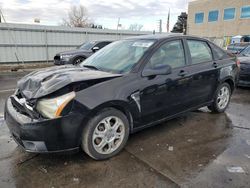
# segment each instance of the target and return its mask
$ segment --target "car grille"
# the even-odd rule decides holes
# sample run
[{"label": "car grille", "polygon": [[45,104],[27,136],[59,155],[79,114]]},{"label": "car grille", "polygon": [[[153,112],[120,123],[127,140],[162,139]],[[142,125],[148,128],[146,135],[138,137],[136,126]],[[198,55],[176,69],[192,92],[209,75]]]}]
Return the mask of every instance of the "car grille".
[{"label": "car grille", "polygon": [[11,101],[12,105],[16,110],[18,112],[22,114],[30,117],[31,118],[38,118],[39,116],[39,114],[33,110],[32,105],[28,103],[24,97],[22,96],[20,92],[16,91],[14,95],[10,96]]}]

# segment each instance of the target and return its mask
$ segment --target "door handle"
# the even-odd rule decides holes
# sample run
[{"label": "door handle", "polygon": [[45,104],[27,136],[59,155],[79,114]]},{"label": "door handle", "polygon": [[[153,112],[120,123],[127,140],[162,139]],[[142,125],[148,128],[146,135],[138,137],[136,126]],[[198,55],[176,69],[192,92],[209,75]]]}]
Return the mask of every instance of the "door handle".
[{"label": "door handle", "polygon": [[183,70],[181,70],[178,75],[183,77],[184,76],[188,73],[187,72]]},{"label": "door handle", "polygon": [[214,61],[213,65],[216,69],[218,66],[219,65],[215,62]]}]

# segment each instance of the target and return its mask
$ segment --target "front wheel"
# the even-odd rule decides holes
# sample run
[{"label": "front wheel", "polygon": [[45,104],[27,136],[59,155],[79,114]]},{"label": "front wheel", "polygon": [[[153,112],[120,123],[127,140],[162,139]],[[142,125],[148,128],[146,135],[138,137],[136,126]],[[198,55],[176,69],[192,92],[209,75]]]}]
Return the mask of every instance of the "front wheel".
[{"label": "front wheel", "polygon": [[129,123],[127,117],[120,111],[113,108],[108,108],[101,111],[88,122],[86,126],[83,130],[82,139],[82,148],[88,155],[94,159],[99,160],[103,160],[112,157],[117,154],[122,150],[126,143],[128,139],[129,135]]},{"label": "front wheel", "polygon": [[86,59],[83,57],[78,57],[73,61],[73,65],[78,65],[84,61]]},{"label": "front wheel", "polygon": [[221,113],[225,111],[229,104],[231,96],[231,88],[229,84],[228,83],[224,83],[220,85],[217,90],[214,98],[214,102],[209,106],[208,107],[211,111],[217,113]]}]

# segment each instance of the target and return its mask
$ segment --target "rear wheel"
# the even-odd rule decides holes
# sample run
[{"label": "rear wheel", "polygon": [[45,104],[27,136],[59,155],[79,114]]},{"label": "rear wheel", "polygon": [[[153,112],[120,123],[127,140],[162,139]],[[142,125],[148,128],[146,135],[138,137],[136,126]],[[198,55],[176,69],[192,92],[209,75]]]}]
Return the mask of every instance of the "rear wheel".
[{"label": "rear wheel", "polygon": [[231,88],[229,84],[228,83],[224,83],[220,85],[217,90],[214,98],[214,102],[209,106],[208,107],[211,111],[217,113],[221,113],[225,111],[229,104],[231,96]]},{"label": "rear wheel", "polygon": [[82,142],[82,148],[88,155],[94,159],[99,160],[103,160],[112,157],[121,151],[125,145],[128,139],[129,135],[129,123],[126,116],[120,111],[113,108],[107,108],[98,113],[98,114],[89,121],[83,131]]}]

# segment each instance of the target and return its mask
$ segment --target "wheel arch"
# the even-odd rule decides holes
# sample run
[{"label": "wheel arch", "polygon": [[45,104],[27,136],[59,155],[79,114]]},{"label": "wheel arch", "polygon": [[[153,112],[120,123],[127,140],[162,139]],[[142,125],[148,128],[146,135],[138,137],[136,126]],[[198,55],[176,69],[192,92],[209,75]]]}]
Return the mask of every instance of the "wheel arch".
[{"label": "wheel arch", "polygon": [[226,77],[226,78],[222,80],[220,84],[224,83],[228,83],[230,87],[232,94],[235,88],[235,83],[231,77]]},{"label": "wheel arch", "polygon": [[133,131],[134,125],[134,116],[130,109],[129,110],[129,105],[128,103],[124,101],[120,101],[116,100],[117,101],[112,101],[106,102],[102,104],[99,105],[90,111],[82,121],[82,126],[79,127],[79,145],[81,144],[82,136],[82,132],[85,126],[91,118],[92,117],[93,117],[102,110],[108,108],[113,108],[122,112],[127,118],[129,122],[130,133],[134,132]]},{"label": "wheel arch", "polygon": [[133,130],[134,118],[132,113],[129,107],[129,104],[127,102],[123,101],[115,100],[117,101],[112,101],[106,102],[96,107],[91,111],[90,116],[92,116],[96,114],[102,110],[106,108],[113,108],[122,112],[127,118],[129,122],[130,129],[130,133]]}]

